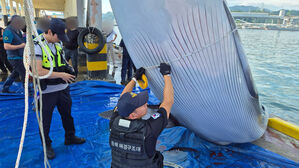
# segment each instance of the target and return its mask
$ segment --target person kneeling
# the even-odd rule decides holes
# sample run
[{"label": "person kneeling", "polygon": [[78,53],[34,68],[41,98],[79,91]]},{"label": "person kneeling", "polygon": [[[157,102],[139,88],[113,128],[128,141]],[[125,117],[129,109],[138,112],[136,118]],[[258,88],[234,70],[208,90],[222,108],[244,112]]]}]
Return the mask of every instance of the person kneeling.
[{"label": "person kneeling", "polygon": [[132,92],[137,80],[141,80],[141,76],[145,73],[145,69],[143,68],[138,69],[134,77],[127,85],[122,92],[119,100],[110,121],[110,137],[109,141],[112,152],[112,159],[111,168],[163,168],[163,156],[160,152],[155,150],[158,136],[166,126],[174,100],[174,93],[170,75],[171,69],[169,65],[161,62],[160,69],[165,81],[163,100],[157,112],[151,116],[149,120],[144,120],[141,118],[147,114],[147,103],[149,96],[147,90],[138,94],[132,93]]}]

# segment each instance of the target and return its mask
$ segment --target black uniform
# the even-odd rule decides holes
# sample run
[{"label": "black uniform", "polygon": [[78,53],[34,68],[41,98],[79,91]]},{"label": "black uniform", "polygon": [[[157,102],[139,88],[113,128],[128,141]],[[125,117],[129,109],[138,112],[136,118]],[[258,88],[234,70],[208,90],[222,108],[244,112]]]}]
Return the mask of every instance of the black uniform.
[{"label": "black uniform", "polygon": [[157,139],[160,134],[167,124],[167,113],[164,108],[160,108],[156,113],[152,115],[150,119],[146,120],[139,119],[137,120],[131,120],[123,118],[117,114],[117,110],[112,116],[110,122],[110,126],[111,132],[109,141],[112,151],[112,160],[111,167],[114,168],[163,168],[163,157],[161,153],[155,150],[156,146]]}]

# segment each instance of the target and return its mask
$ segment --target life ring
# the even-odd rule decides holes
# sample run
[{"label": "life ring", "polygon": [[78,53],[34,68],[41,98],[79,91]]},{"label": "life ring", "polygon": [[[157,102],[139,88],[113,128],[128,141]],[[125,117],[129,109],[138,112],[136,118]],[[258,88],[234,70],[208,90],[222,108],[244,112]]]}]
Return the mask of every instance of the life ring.
[{"label": "life ring", "polygon": [[[85,28],[79,33],[78,40],[78,44],[81,50],[89,54],[94,54],[100,52],[103,48],[106,42],[106,40],[99,29],[92,27],[87,27],[89,28]],[[87,34],[90,34],[88,33],[95,34],[99,39],[98,46],[92,49],[87,48],[84,44],[85,43],[84,39]]]}]

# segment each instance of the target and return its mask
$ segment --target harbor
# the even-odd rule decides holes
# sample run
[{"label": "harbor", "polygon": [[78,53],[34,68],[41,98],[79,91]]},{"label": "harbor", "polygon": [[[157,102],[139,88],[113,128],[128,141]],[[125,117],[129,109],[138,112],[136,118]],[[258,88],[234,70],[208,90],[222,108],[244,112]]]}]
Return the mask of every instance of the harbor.
[{"label": "harbor", "polygon": [[[245,167],[262,168],[299,167],[299,94],[298,90],[299,84],[299,17],[296,10],[273,8],[267,9],[267,5],[259,7],[232,5],[229,1],[189,0],[172,3],[170,1],[150,0],[139,1],[135,0],[86,0],[42,1],[1,0],[2,25],[8,29],[15,25],[12,15],[18,15],[26,21],[27,30],[19,32],[27,37],[24,52],[21,58],[27,74],[25,80],[16,78],[7,91],[3,91],[13,72],[0,71],[0,168],[13,167],[51,167],[58,168],[79,167],[104,168],[109,167],[118,168],[129,167],[170,168]],[[77,55],[78,60],[67,58],[68,40],[72,40],[73,50]],[[46,30],[38,34],[43,18],[49,23]],[[122,100],[137,99],[138,106],[132,102],[122,106]],[[76,26],[76,40],[67,32],[74,31],[71,22]],[[4,33],[3,37],[5,47],[7,51],[8,36]],[[64,112],[68,112],[70,119],[67,125]],[[155,152],[155,157],[149,157],[149,148]],[[125,54],[129,55],[132,65],[124,58]],[[159,163],[150,160],[160,155]],[[156,136],[150,135],[156,129],[160,131]],[[69,36],[64,42],[61,34]],[[53,85],[63,90],[53,90]],[[46,105],[55,100],[55,105]],[[146,95],[140,104],[142,94]],[[138,112],[140,117],[132,118]],[[65,82],[66,75],[71,77]],[[133,71],[133,64],[138,69]],[[55,29],[60,26],[62,31]],[[49,95],[57,96],[50,99]],[[128,62],[127,68],[123,67]]]}]

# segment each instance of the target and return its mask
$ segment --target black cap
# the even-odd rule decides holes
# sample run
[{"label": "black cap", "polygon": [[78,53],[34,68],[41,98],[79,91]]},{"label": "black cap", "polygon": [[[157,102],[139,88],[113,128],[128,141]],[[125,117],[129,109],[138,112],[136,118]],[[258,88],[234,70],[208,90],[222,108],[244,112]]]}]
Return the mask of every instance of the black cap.
[{"label": "black cap", "polygon": [[52,20],[51,18],[49,29],[56,34],[57,34],[57,35],[60,41],[61,40],[63,42],[68,42],[69,40],[69,39],[66,34],[65,31],[66,27],[64,22],[60,19],[54,18]]},{"label": "black cap", "polygon": [[138,94],[132,93],[133,92],[128,92],[122,95],[119,100],[117,106],[117,110],[119,115],[123,117],[127,117],[136,109],[147,103],[149,96],[147,91],[144,91]]}]

